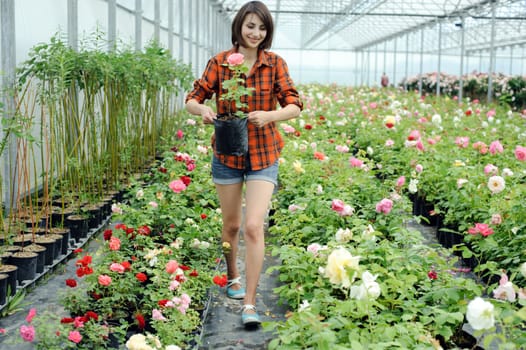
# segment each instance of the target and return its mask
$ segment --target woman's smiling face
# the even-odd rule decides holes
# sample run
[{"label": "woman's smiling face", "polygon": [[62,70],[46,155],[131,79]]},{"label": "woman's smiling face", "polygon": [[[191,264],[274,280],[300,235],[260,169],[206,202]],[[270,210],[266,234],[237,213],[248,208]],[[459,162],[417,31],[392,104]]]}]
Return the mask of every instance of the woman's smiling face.
[{"label": "woman's smiling face", "polygon": [[265,38],[267,33],[267,30],[261,19],[255,14],[251,13],[246,16],[243,22],[242,29],[242,37],[246,47],[249,48],[258,48]]}]

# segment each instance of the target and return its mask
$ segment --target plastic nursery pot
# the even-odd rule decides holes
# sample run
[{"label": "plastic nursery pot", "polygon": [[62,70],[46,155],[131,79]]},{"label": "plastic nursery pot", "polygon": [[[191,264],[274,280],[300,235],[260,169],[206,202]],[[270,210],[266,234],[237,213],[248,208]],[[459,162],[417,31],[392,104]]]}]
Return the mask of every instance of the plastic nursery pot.
[{"label": "plastic nursery pot", "polygon": [[21,283],[26,280],[33,280],[36,276],[37,267],[38,253],[33,252],[29,251],[21,251],[13,254],[9,259],[8,263],[14,265],[18,267],[17,279],[19,283]]},{"label": "plastic nursery pot", "polygon": [[215,149],[218,154],[228,155],[243,156],[248,152],[248,131],[247,124],[248,120],[246,117],[240,118],[234,115],[227,115],[219,114],[214,121],[215,137]]}]

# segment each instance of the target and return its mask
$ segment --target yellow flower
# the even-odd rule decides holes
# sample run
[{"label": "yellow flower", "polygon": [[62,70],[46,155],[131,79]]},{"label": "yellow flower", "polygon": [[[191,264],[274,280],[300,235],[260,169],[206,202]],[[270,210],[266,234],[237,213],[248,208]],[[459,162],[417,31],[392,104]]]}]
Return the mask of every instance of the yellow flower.
[{"label": "yellow flower", "polygon": [[293,163],[293,167],[296,172],[299,173],[303,173],[306,171],[302,168],[302,164],[301,161],[297,160],[296,159]]},{"label": "yellow flower", "polygon": [[349,288],[357,272],[354,272],[351,279],[347,270],[350,269],[357,270],[359,262],[360,256],[353,257],[349,251],[342,247],[341,247],[332,251],[328,258],[327,265],[324,270],[325,276],[329,278],[330,282],[337,285],[340,285],[345,288]]},{"label": "yellow flower", "polygon": [[459,160],[455,160],[455,163],[454,161],[453,166],[458,167],[464,166],[466,165],[463,161]]}]

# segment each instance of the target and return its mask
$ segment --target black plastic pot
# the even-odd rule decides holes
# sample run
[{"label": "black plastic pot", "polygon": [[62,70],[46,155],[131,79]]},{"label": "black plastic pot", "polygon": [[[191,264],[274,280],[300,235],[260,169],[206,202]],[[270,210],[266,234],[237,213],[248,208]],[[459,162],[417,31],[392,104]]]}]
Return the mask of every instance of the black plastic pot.
[{"label": "black plastic pot", "polygon": [[248,118],[239,118],[234,116],[230,117],[231,116],[218,115],[214,121],[215,135],[215,149],[218,154],[228,155],[243,156],[248,152],[248,128],[247,126]]},{"label": "black plastic pot", "polygon": [[10,258],[8,263],[14,265],[18,267],[17,278],[18,282],[21,283],[25,280],[33,280],[36,276],[38,254],[34,252],[28,252],[27,251],[14,253]]}]

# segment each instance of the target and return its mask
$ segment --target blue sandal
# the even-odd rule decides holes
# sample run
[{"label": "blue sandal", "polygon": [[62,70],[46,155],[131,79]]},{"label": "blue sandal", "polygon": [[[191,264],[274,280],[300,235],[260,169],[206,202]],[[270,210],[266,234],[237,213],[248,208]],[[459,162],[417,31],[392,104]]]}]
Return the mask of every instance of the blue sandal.
[{"label": "blue sandal", "polygon": [[232,299],[242,299],[245,297],[246,291],[245,293],[245,288],[242,287],[236,290],[231,288],[234,284],[242,285],[241,284],[241,277],[238,277],[228,281],[226,292],[227,296]]},{"label": "blue sandal", "polygon": [[[259,325],[260,325],[261,321],[258,313],[255,306],[250,304],[245,304],[244,306],[243,304],[242,318],[242,322],[245,327],[255,327]],[[247,313],[247,311],[254,311],[254,313]]]}]

